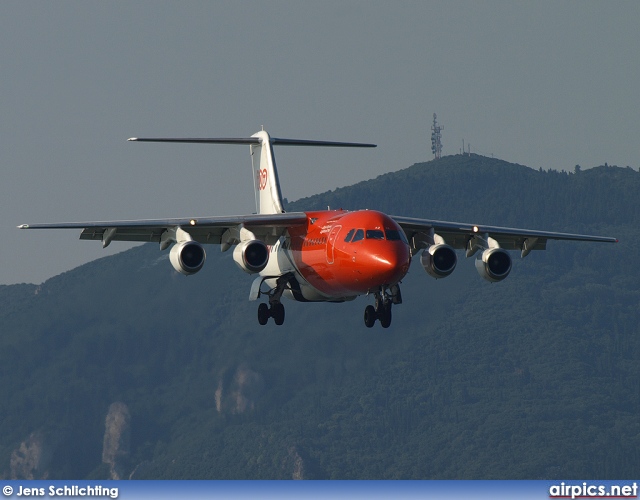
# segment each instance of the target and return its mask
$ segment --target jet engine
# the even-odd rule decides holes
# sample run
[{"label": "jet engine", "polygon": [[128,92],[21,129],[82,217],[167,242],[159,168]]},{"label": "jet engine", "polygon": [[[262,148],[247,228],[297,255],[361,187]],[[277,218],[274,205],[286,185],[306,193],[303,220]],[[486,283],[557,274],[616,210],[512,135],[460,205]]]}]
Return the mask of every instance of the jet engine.
[{"label": "jet engine", "polygon": [[204,248],[198,243],[194,241],[183,241],[174,245],[170,252],[170,261],[175,270],[187,276],[194,274],[202,268],[206,259],[206,254]]},{"label": "jet engine", "polygon": [[431,276],[437,279],[449,276],[455,269],[457,262],[457,257],[453,248],[445,243],[431,245],[422,252],[420,262],[427,273]]},{"label": "jet engine", "polygon": [[259,240],[247,240],[236,245],[233,254],[233,258],[236,264],[244,271],[250,274],[258,273],[266,267],[269,259],[269,251],[267,245],[263,242]]},{"label": "jet engine", "polygon": [[512,263],[510,255],[504,249],[498,248],[485,249],[480,256],[476,259],[475,264],[477,270],[481,277],[491,282],[497,282],[506,278],[511,271]]}]

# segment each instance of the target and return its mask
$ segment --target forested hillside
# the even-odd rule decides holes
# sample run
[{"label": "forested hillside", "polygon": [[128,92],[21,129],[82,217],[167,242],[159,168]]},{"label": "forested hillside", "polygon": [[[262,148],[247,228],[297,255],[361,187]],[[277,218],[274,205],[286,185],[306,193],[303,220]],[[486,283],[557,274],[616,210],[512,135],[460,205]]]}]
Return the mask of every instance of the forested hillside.
[{"label": "forested hillside", "polygon": [[550,241],[546,252],[534,252],[522,261],[515,253],[513,271],[504,282],[491,284],[478,277],[472,262],[460,254],[458,267],[451,277],[435,281],[424,272],[416,258],[402,288],[404,303],[395,308],[392,328],[365,329],[361,318],[368,298],[342,304],[304,304],[288,302],[285,326],[258,326],[255,302],[247,301],[251,279],[236,267],[229,254],[210,246],[204,270],[188,278],[174,272],[165,253],[152,243],[88,264],[37,285],[0,286],[0,476],[6,478],[289,478],[551,479],[633,477],[640,468],[640,258],[638,254],[640,173],[630,168],[600,167],[568,173],[537,170],[483,157],[458,154],[289,204],[288,210],[327,208],[378,208],[391,214],[613,236],[621,239],[617,245]]}]

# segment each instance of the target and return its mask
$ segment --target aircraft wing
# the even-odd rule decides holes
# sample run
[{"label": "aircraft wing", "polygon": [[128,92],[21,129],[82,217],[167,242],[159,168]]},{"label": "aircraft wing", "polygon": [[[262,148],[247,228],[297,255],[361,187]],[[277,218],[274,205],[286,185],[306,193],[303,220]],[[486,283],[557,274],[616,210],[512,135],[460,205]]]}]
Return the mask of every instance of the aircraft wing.
[{"label": "aircraft wing", "polygon": [[423,233],[428,234],[432,231],[442,237],[448,245],[454,248],[463,249],[468,248],[469,243],[475,236],[487,235],[497,241],[501,248],[508,250],[521,250],[524,257],[532,250],[544,250],[548,240],[566,240],[616,243],[617,238],[609,237],[544,231],[464,223],[442,221],[396,216],[391,216],[402,228],[412,244],[414,254],[419,249],[414,242],[414,237]]},{"label": "aircraft wing", "polygon": [[221,243],[221,236],[229,229],[243,227],[251,231],[258,237],[265,240],[276,240],[285,232],[288,227],[307,224],[307,215],[303,212],[291,212],[291,213],[247,215],[214,217],[203,217],[164,219],[130,220],[91,222],[77,222],[34,224],[24,224],[17,227],[21,229],[82,229],[79,239],[92,240],[102,240],[104,247],[112,241],[160,242],[164,232],[174,228],[180,228],[188,233],[192,239],[200,243]]}]

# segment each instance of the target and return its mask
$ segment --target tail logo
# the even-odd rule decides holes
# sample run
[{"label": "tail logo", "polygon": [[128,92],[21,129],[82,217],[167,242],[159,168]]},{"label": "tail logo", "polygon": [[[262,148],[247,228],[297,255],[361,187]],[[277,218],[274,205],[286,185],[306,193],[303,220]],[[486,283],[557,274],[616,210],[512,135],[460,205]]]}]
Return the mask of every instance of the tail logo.
[{"label": "tail logo", "polygon": [[261,191],[265,189],[266,189],[267,183],[267,177],[268,177],[266,169],[262,169],[257,171],[258,183],[260,192]]}]

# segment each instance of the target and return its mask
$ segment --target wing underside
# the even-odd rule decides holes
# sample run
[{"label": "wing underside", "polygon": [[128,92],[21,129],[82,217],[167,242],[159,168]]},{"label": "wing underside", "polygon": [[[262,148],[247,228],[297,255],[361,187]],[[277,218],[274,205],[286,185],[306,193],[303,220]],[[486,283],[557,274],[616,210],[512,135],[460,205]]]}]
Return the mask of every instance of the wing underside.
[{"label": "wing underside", "polygon": [[[393,216],[391,217],[402,227],[410,242],[414,242],[417,236],[438,234],[449,246],[459,249],[468,249],[471,240],[480,236],[488,236],[497,242],[501,248],[508,250],[522,250],[523,256],[534,250],[546,250],[547,240],[565,240],[615,243],[618,239],[610,237],[544,231],[472,224]],[[414,252],[420,248],[416,244],[412,243]]]},{"label": "wing underside", "polygon": [[227,230],[240,227],[250,231],[264,241],[276,240],[285,232],[288,227],[307,224],[307,214],[300,212],[279,214],[216,217],[135,220],[125,221],[80,222],[24,225],[18,227],[25,229],[82,229],[79,239],[88,240],[101,240],[105,246],[112,241],[155,242],[161,242],[164,233],[172,229],[179,228],[188,233],[192,239],[200,243],[220,244],[223,235]]}]

